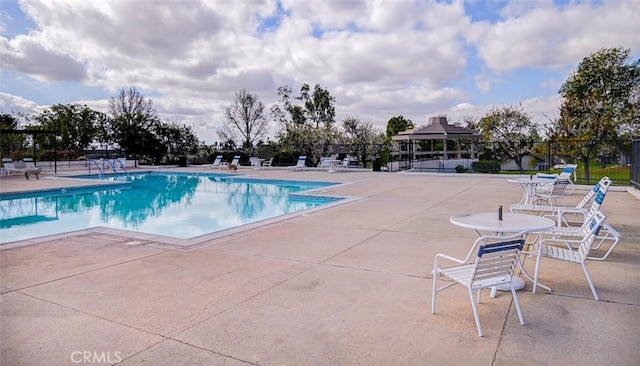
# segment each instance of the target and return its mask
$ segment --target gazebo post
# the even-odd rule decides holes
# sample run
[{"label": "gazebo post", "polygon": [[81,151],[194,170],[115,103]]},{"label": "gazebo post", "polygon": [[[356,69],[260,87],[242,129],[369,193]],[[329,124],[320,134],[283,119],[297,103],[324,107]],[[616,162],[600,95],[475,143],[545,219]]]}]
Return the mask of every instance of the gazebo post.
[{"label": "gazebo post", "polygon": [[445,138],[443,140],[443,160],[448,160],[447,142],[446,135]]}]

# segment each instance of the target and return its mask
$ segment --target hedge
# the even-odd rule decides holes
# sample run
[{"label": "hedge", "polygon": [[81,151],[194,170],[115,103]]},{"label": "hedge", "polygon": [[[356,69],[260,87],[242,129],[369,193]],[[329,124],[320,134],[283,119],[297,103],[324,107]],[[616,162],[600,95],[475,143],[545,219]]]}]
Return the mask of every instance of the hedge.
[{"label": "hedge", "polygon": [[472,167],[473,171],[481,173],[490,173],[495,174],[499,173],[500,169],[500,161],[489,160],[487,161],[480,161],[472,162]]}]

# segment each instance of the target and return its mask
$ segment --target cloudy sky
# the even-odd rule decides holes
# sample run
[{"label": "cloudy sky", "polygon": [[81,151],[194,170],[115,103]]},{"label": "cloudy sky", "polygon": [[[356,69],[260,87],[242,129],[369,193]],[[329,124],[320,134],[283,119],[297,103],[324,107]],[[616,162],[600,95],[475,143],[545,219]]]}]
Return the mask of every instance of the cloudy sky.
[{"label": "cloudy sky", "polygon": [[48,0],[32,1],[0,0],[0,113],[24,112],[34,114],[49,105],[79,103],[104,112],[108,101],[119,89],[134,86],[154,102],[162,118],[187,123],[208,144],[218,140],[214,130],[221,122],[223,109],[234,101],[235,93],[243,88],[258,96],[268,108],[277,101],[276,88],[287,84],[297,93],[303,83],[323,85],[335,97],[338,121],[353,115],[383,128],[392,116],[403,115],[418,125],[425,124],[430,116],[447,115],[451,123],[468,116],[480,118],[493,106],[520,104],[537,122],[544,123],[548,116],[556,116],[559,103],[558,89],[583,58],[604,47],[629,47],[635,60],[640,53],[640,0],[582,1],[520,0],[429,1],[425,0],[168,0]]}]

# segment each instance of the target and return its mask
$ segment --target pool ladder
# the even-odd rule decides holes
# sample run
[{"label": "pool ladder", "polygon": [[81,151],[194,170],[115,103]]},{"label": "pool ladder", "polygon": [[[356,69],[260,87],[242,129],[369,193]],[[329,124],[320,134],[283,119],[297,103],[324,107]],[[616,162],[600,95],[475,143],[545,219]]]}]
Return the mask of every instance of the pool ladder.
[{"label": "pool ladder", "polygon": [[[126,168],[126,164],[124,163],[124,159],[91,159],[88,164],[89,174],[91,174],[92,165],[94,165],[99,172],[101,178],[105,178],[105,172],[106,168],[111,168],[117,179],[119,172],[124,172],[126,177],[128,177],[128,172]],[[118,170],[120,167],[120,171]]]}]

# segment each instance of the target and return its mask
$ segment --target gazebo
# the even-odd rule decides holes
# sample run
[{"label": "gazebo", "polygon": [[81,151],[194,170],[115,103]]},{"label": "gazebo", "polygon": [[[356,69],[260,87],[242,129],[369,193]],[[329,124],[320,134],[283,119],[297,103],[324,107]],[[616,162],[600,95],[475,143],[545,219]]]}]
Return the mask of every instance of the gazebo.
[{"label": "gazebo", "polygon": [[[478,159],[479,151],[479,143],[483,137],[476,131],[466,128],[449,124],[445,116],[430,117],[427,125],[417,127],[411,130],[403,131],[391,139],[400,143],[400,160],[406,159],[410,161],[411,168],[440,169],[451,170],[457,162],[463,160],[467,163]],[[436,166],[423,161],[436,161],[441,162]],[[421,149],[416,149],[416,144],[420,144]],[[453,160],[447,164],[442,161]],[[436,146],[441,144],[441,148]]]}]

